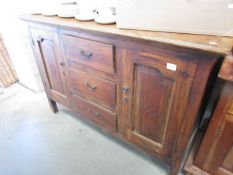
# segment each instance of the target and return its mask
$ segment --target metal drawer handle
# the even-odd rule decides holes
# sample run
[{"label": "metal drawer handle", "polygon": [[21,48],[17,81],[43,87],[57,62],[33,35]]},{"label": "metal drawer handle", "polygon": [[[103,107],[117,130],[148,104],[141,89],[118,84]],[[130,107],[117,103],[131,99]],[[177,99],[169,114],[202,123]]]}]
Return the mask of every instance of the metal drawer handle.
[{"label": "metal drawer handle", "polygon": [[127,86],[126,86],[122,87],[123,94],[124,93],[128,93],[129,89]]},{"label": "metal drawer handle", "polygon": [[90,59],[93,55],[93,53],[91,52],[87,52],[87,53],[83,50],[81,50],[80,53],[83,59]]},{"label": "metal drawer handle", "polygon": [[123,103],[126,103],[124,104],[128,103],[129,99],[128,101],[128,97],[124,97],[123,99]]},{"label": "metal drawer handle", "polygon": [[94,92],[97,88],[97,86],[96,85],[92,86],[86,81],[84,82],[86,86],[88,89],[89,90],[92,92]]},{"label": "metal drawer handle", "polygon": [[[96,112],[95,111],[95,115],[96,117],[100,116],[100,113]],[[92,112],[90,108],[89,109],[88,107],[87,112],[92,113]]]},{"label": "metal drawer handle", "polygon": [[64,62],[60,62],[60,65],[64,67],[65,65],[65,63]]},{"label": "metal drawer handle", "polygon": [[40,36],[38,36],[38,40],[36,41],[41,42],[45,41],[44,40],[44,38]]}]

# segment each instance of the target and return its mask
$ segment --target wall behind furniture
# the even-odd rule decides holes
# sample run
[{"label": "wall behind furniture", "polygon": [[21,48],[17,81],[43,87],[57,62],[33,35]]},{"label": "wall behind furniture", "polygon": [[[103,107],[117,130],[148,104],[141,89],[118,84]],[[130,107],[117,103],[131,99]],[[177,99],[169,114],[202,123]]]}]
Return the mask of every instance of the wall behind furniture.
[{"label": "wall behind furniture", "polygon": [[[22,11],[27,8],[29,8],[28,3],[27,5],[28,0],[21,1],[0,1],[0,31],[2,34],[3,39],[15,69],[20,83],[30,89],[34,91],[39,92],[43,91],[43,87],[33,54],[27,34],[27,29],[24,23],[17,19],[17,15]],[[36,1],[35,0],[31,0],[30,4],[31,3]]]},{"label": "wall behind furniture", "polygon": [[[58,3],[61,1],[59,0],[48,0],[50,1],[42,0],[17,0],[13,1],[0,1],[0,32],[2,33],[7,49],[12,60],[13,65],[17,73],[19,80],[19,82],[30,89],[38,92],[43,90],[42,84],[32,51],[30,48],[30,43],[27,36],[27,29],[24,23],[17,19],[17,14],[24,12],[31,12],[34,10],[43,9]],[[93,3],[100,7],[107,6],[115,6],[117,0],[85,0],[88,3]],[[83,0],[76,0],[78,2]]]}]

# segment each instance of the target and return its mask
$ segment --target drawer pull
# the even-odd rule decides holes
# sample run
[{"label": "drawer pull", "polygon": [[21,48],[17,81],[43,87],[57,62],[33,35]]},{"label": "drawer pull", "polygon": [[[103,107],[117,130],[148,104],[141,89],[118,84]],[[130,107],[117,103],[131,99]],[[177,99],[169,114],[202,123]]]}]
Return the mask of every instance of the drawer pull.
[{"label": "drawer pull", "polygon": [[65,63],[64,62],[60,62],[60,65],[64,67],[65,65]]},{"label": "drawer pull", "polygon": [[125,104],[128,103],[128,97],[124,97],[123,100],[123,101]]},{"label": "drawer pull", "polygon": [[97,117],[100,116],[100,115],[97,111],[95,114]]},{"label": "drawer pull", "polygon": [[44,38],[40,36],[38,36],[38,40],[36,41],[41,42],[45,41],[44,40]]},{"label": "drawer pull", "polygon": [[97,86],[93,85],[95,86],[92,86],[86,81],[85,80],[85,84],[89,91],[90,90],[92,92],[94,92],[97,88]]},{"label": "drawer pull", "polygon": [[90,59],[92,56],[93,55],[92,52],[88,52],[87,54],[84,50],[81,50],[80,53],[83,59]]},{"label": "drawer pull", "polygon": [[124,93],[128,93],[129,89],[127,86],[126,86],[122,87],[123,94]]}]

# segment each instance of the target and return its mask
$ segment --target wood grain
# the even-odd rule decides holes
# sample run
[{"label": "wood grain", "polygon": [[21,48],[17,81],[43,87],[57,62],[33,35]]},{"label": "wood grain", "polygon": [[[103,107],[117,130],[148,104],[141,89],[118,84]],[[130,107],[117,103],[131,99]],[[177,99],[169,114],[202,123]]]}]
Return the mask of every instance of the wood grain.
[{"label": "wood grain", "polygon": [[[214,175],[232,175],[233,173],[233,119],[233,115],[228,112],[229,108],[232,104],[233,96],[233,84],[230,82],[226,82],[223,91],[216,107],[214,113],[210,122],[207,130],[198,150],[197,154],[193,158],[193,162],[188,165],[186,169],[190,174],[197,175],[207,174]],[[195,169],[199,169],[201,171],[195,171]]]},{"label": "wood grain", "polygon": [[115,111],[116,107],[116,84],[105,80],[77,70],[69,69],[70,73],[71,89],[72,96],[78,95],[79,96],[89,100],[103,106],[104,107],[109,109],[110,110]]},{"label": "wood grain", "polygon": [[[100,25],[93,22],[80,22],[76,20],[71,18],[67,19],[56,17],[45,17],[41,15],[28,15],[27,14],[19,16],[20,19],[50,25],[58,26],[62,28],[71,29],[78,29],[97,32],[116,35],[130,37],[134,38],[159,42],[189,48],[199,49],[200,50],[224,54],[228,54],[232,47],[233,42],[233,38],[229,37],[214,36],[202,35],[184,34],[180,33],[156,32],[145,31],[135,30],[130,30],[120,29],[113,25]],[[210,43],[214,43],[213,45]]]},{"label": "wood grain", "polygon": [[[215,79],[217,75],[212,74],[225,53],[220,54],[214,50],[206,50],[201,47],[195,47],[189,48],[188,45],[176,45],[176,42],[166,43],[161,42],[155,38],[154,34],[158,37],[160,33],[146,32],[144,37],[133,37],[125,31],[120,31],[121,33],[106,32],[111,29],[119,31],[113,26],[107,26],[98,28],[96,24],[92,23],[79,23],[75,24],[73,20],[68,20],[70,23],[63,19],[65,23],[57,24],[52,20],[63,22],[58,18],[48,18],[48,21],[41,22],[35,19],[33,23],[32,17],[28,25],[32,28],[36,28],[42,31],[52,31],[54,37],[48,37],[56,46],[59,58],[63,60],[65,65],[60,71],[65,73],[61,81],[65,88],[65,95],[72,110],[91,120],[112,133],[117,133],[121,138],[134,144],[138,147],[164,161],[171,166],[170,175],[176,175],[181,167],[182,160],[186,149],[202,107],[202,103],[205,96],[205,92],[212,91],[207,86],[210,80]],[[43,64],[38,64],[41,70],[42,77],[46,85],[50,76],[44,71]],[[47,89],[48,98],[56,101],[60,101],[55,99],[55,93],[51,94]],[[43,53],[36,51],[40,56],[38,60],[43,62]],[[99,118],[94,115],[96,113],[101,114]],[[176,66],[172,69],[167,66],[170,65]],[[95,25],[96,29],[92,29],[91,25]],[[57,59],[52,64],[58,64]],[[146,39],[149,35],[153,39]],[[115,104],[115,109],[111,107]],[[38,17],[37,19],[46,19]],[[84,61],[82,57],[86,57]]]},{"label": "wood grain", "polygon": [[[184,110],[186,107],[187,99],[192,81],[195,71],[196,65],[191,63],[188,67],[188,63],[180,60],[171,60],[167,57],[160,57],[160,56],[147,53],[135,52],[131,52],[127,50],[124,50],[122,55],[120,68],[123,73],[121,78],[122,82],[121,87],[128,87],[128,93],[122,92],[122,111],[121,116],[126,116],[129,118],[122,118],[126,121],[124,123],[126,138],[146,149],[156,153],[164,157],[168,156],[171,150],[175,140],[174,139],[176,131],[180,121],[184,114]],[[166,63],[171,62],[178,66],[176,71],[166,69]],[[127,66],[127,70],[123,68]],[[189,69],[185,68],[189,67]]]},{"label": "wood grain", "polygon": [[233,47],[232,49],[229,53],[225,58],[222,66],[218,76],[223,79],[225,80],[232,81],[233,83]]},{"label": "wood grain", "polygon": [[72,36],[66,35],[62,35],[60,36],[62,43],[63,47],[64,55],[66,58],[69,66],[71,67],[77,65],[77,66],[81,65],[85,65],[92,68],[109,73],[114,73],[114,69],[113,50],[113,46],[108,44],[98,42],[84,39]]},{"label": "wood grain", "polygon": [[75,100],[76,110],[83,115],[108,130],[112,131],[116,131],[116,114],[106,110],[92,103],[87,102],[87,101],[82,99],[78,97],[76,97]]},{"label": "wood grain", "polygon": [[33,42],[32,45],[36,59],[37,64],[39,68],[39,69],[46,92],[49,98],[48,100],[50,104],[52,110],[56,112],[57,111],[57,107],[56,106],[55,101],[60,103],[66,106],[69,106],[69,102],[67,94],[67,87],[65,81],[65,70],[64,72],[65,66],[64,61],[62,57],[61,50],[58,43],[58,36],[56,32],[48,30],[42,30],[31,28],[30,31],[32,37],[31,41]]}]

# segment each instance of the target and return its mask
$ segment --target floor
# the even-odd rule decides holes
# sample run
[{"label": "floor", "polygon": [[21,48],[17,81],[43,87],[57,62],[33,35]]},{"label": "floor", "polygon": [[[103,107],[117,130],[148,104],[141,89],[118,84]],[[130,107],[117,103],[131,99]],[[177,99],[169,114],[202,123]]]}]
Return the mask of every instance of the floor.
[{"label": "floor", "polygon": [[0,93],[0,175],[166,175],[168,168],[143,152],[109,135],[104,133],[98,128],[79,117],[75,117],[75,115],[60,106],[58,114],[53,114],[50,110],[46,97],[44,93],[35,93],[23,87],[18,84],[14,84]]}]

